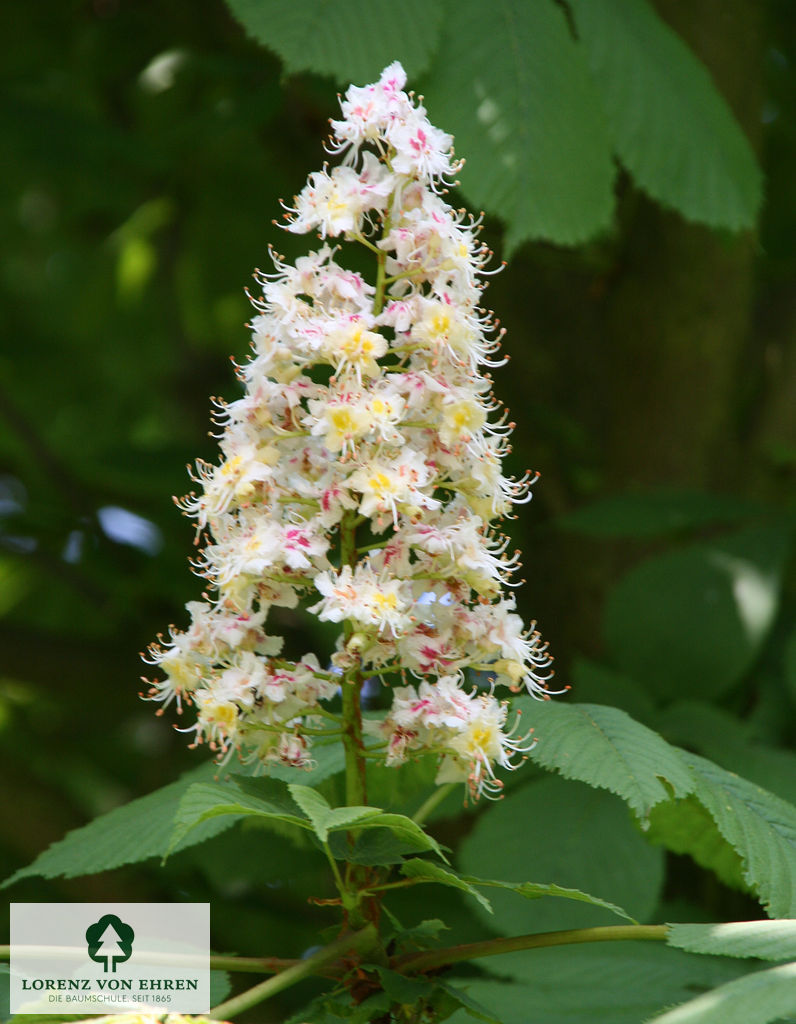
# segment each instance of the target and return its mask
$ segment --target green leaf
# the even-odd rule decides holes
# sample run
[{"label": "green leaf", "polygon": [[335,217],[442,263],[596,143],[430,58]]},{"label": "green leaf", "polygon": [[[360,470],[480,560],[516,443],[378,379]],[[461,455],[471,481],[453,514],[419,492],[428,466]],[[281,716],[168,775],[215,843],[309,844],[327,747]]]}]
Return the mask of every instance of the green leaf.
[{"label": "green leaf", "polygon": [[[440,919],[427,919],[412,927],[405,929],[399,929],[394,936],[397,950],[401,952],[418,949],[429,949],[438,943],[441,932],[448,929],[448,925]],[[392,918],[387,909],[388,915]]]},{"label": "green leaf", "polygon": [[380,812],[377,816],[366,819],[357,824],[358,829],[386,828],[395,835],[409,842],[415,842],[419,850],[432,851],[443,860],[447,862],[445,854],[435,839],[426,832],[410,818],[403,815],[385,812]]},{"label": "green leaf", "polygon": [[486,879],[473,876],[462,876],[451,870],[435,863],[419,859],[405,861],[401,868],[401,872],[405,877],[423,881],[434,882],[464,891],[471,896],[489,913],[493,913],[491,902],[476,887],[491,887],[510,891],[529,899],[537,899],[547,896],[561,897],[587,903],[607,909],[620,916],[635,923],[634,919],[618,906],[577,890],[556,885],[527,882],[516,883]]},{"label": "green leaf", "polygon": [[225,1000],[231,991],[231,980],[228,972],[214,969],[210,971],[210,1005],[214,1006]]},{"label": "green leaf", "polygon": [[609,228],[612,222],[614,166],[603,116],[586,64],[585,54],[571,37],[563,11],[555,3],[494,0],[487,12],[480,0],[460,0],[445,31],[437,59],[422,86],[432,122],[455,135],[457,152],[467,158],[460,187],[472,202],[500,216],[507,224],[505,246],[509,253],[526,239],[541,238],[569,245],[578,244]]},{"label": "green leaf", "polygon": [[726,769],[734,772],[792,803],[796,803],[796,753],[759,742],[754,742],[752,728],[748,722],[740,720],[728,712],[704,702],[692,701],[677,701],[656,716],[656,724],[669,740],[703,755]]},{"label": "green leaf", "polygon": [[684,796],[693,789],[692,777],[679,751],[669,745],[656,733],[637,722],[621,710],[607,706],[549,701],[523,705],[523,725],[532,724],[539,742],[529,756],[538,764],[549,769],[556,769],[563,775],[615,793],[624,799],[641,819],[646,819],[652,807],[672,796]]},{"label": "green leaf", "polygon": [[791,963],[746,975],[701,995],[685,1004],[649,1020],[648,1024],[766,1024],[780,1020],[783,1016],[796,1014],[796,963]]},{"label": "green leaf", "polygon": [[768,527],[744,530],[711,543],[698,544],[650,558],[635,566],[609,594],[605,615],[605,638],[618,668],[661,697],[714,697],[732,688],[747,671],[758,654],[777,613],[782,575],[789,548],[789,533],[783,529]]},{"label": "green leaf", "polygon": [[412,978],[380,966],[376,966],[375,969],[379,975],[384,991],[393,1001],[403,1005],[413,1005],[430,994],[432,990],[432,984],[424,978]]},{"label": "green leaf", "polygon": [[[591,894],[605,905],[591,904],[575,898],[519,900],[509,889],[496,888],[488,894],[496,914],[483,920],[505,935],[608,924],[619,906],[636,920],[647,920],[657,906],[663,879],[663,853],[645,841],[622,802],[609,793],[551,775],[517,789],[483,811],[460,847],[458,867],[463,878],[472,884],[474,878],[495,878],[517,884],[521,890],[528,878],[548,880],[552,885],[548,895],[562,895],[568,889]],[[541,895],[540,889],[527,894]]]},{"label": "green leaf", "polygon": [[250,35],[283,58],[287,72],[312,71],[333,76],[342,86],[352,83],[362,85],[374,81],[383,68],[399,56],[409,74],[415,76],[427,69],[434,53],[444,14],[444,4],[428,4],[418,0],[406,0],[398,16],[391,0],[339,0],[320,9],[314,0],[300,0],[286,4],[280,0],[227,0],[228,6]]},{"label": "green leaf", "polygon": [[[25,877],[40,875],[49,878],[61,876],[72,877],[100,872],[165,854],[174,821],[181,799],[189,788],[200,779],[211,779],[219,770],[215,764],[205,764],[181,776],[180,780],[100,816],[85,826],[70,832],[61,840],[53,844],[31,864],[21,869],[3,882],[5,886]],[[213,821],[196,830],[181,844],[181,848],[201,842],[223,830],[228,825]]]},{"label": "green leaf", "polygon": [[10,972],[9,965],[4,963],[0,963],[0,1021],[6,1021],[10,1016]]},{"label": "green leaf", "polygon": [[395,835],[389,829],[382,827],[359,831],[352,848],[345,833],[332,833],[329,837],[329,847],[335,859],[368,866],[384,867],[400,864],[407,855],[426,851],[428,847],[425,834],[422,838]]},{"label": "green leaf", "polygon": [[685,799],[661,804],[652,810],[647,838],[650,842],[661,845],[675,853],[689,855],[699,865],[715,873],[724,884],[737,890],[748,892],[749,888],[744,879],[743,861],[734,848],[721,834],[714,820],[704,806],[693,795]]},{"label": "green leaf", "polygon": [[714,819],[722,836],[733,846],[743,860],[745,881],[759,897],[771,917],[796,917],[796,807],[761,788],[731,773],[696,755],[683,753],[695,774],[696,782],[695,795]]},{"label": "green leaf", "polygon": [[362,820],[374,817],[380,813],[379,809],[365,806],[348,806],[333,809],[321,794],[311,788],[292,783],[288,788],[294,800],[311,821],[314,830],[321,842],[326,843],[330,831],[339,830]]},{"label": "green leaf", "polygon": [[744,957],[753,957],[770,960],[796,960],[796,919],[785,920],[769,920],[743,921],[712,924],[669,924],[667,935],[667,944],[694,953]]},{"label": "green leaf", "polygon": [[686,218],[713,226],[736,230],[753,228],[762,198],[762,176],[749,142],[704,67],[645,0],[570,0],[579,40],[585,49],[616,153],[637,184],[652,197],[682,213]]},{"label": "green leaf", "polygon": [[[440,1013],[446,1010],[450,1013],[453,1008],[461,1008],[469,1017],[486,1022],[486,1024],[502,1024],[502,1022],[487,1009],[471,997],[466,990],[463,990],[444,981],[437,981],[435,988],[444,994],[444,999],[435,998],[435,1005]],[[447,1017],[441,1017],[444,1021]]]},{"label": "green leaf", "polygon": [[406,877],[428,882],[434,882],[458,889],[473,897],[489,914],[493,913],[490,901],[485,897],[469,882],[451,870],[433,862],[419,859],[412,859],[405,862],[401,867],[401,874]]},{"label": "green leaf", "polygon": [[[722,984],[748,972],[748,962],[711,957],[697,957],[659,943],[601,943],[555,949],[540,949],[478,960],[475,965],[499,972],[500,980],[478,978],[468,979],[467,994],[485,1006],[505,1024],[637,1024],[665,1006],[691,998],[697,992]],[[462,1011],[450,1018],[449,1024],[465,1024],[467,1018]]]},{"label": "green leaf", "polygon": [[638,922],[620,907],[615,904],[590,895],[577,889],[568,888],[553,884],[544,884],[528,882],[515,883],[464,876],[463,881],[475,885],[494,887],[510,891],[529,899],[537,899],[548,896],[563,898],[586,903],[609,910],[613,913],[633,923]]},{"label": "green leaf", "polygon": [[298,816],[281,783],[273,781],[270,793],[267,798],[263,796],[254,797],[236,787],[222,783],[204,783],[191,786],[180,801],[165,856],[169,856],[192,830],[206,821],[218,817],[228,817],[225,827],[246,816],[277,820],[309,831],[312,827],[306,818]]},{"label": "green leaf", "polygon": [[558,519],[555,524],[562,529],[598,538],[621,538],[646,539],[692,531],[713,524],[735,523],[760,513],[759,505],[739,498],[697,491],[658,490],[654,491],[614,495],[591,502]]}]

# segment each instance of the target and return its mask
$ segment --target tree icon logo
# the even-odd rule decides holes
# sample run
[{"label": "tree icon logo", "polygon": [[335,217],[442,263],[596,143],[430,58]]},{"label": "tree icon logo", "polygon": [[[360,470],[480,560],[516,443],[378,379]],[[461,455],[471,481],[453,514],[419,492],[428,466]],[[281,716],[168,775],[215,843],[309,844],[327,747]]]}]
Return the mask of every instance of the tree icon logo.
[{"label": "tree icon logo", "polygon": [[93,961],[104,964],[104,972],[115,972],[117,964],[128,960],[132,953],[132,947],[135,936],[133,928],[113,914],[106,914],[88,928],[85,935],[88,946],[88,955]]}]

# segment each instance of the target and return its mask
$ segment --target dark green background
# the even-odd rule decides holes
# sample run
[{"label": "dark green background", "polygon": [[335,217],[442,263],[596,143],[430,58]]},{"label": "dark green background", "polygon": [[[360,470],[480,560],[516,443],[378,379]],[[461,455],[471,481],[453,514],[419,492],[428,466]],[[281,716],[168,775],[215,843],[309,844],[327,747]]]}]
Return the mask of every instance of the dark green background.
[{"label": "dark green background", "polygon": [[[185,463],[216,454],[208,432],[208,396],[238,393],[228,357],[245,358],[249,309],[242,290],[256,264],[266,269],[268,242],[293,259],[309,244],[272,226],[280,206],[322,162],[327,119],[335,114],[335,84],[330,78],[284,75],[278,58],[250,41],[221,3],[39,0],[3,6],[2,207],[0,413],[0,876],[24,864],[68,829],[167,782],[202,759],[138,697],[139,650],[170,623],[186,624],[182,605],[200,594],[186,564],[194,535],[170,500],[188,488]],[[511,364],[495,373],[495,389],[517,420],[512,468],[542,471],[533,501],[510,526],[526,565],[519,606],[551,642],[561,682],[575,682],[574,698],[618,704],[680,742],[792,799],[796,659],[792,533],[796,459],[795,28],[789,3],[661,1],[656,7],[707,66],[755,149],[765,175],[765,203],[758,229],[736,235],[692,224],[648,200],[620,171],[614,226],[580,248],[525,243],[491,285],[486,298],[506,328]],[[15,899],[213,898],[215,942],[242,952],[301,953],[328,919],[304,901],[320,882],[277,843],[250,883],[237,846],[216,843],[214,854],[181,855],[166,872],[142,867],[64,883],[26,881],[11,891]],[[671,855],[663,897],[709,917],[755,914],[755,905]],[[733,603],[739,560],[770,606],[751,628]],[[149,551],[104,528],[110,509],[125,509],[151,524]],[[313,636],[313,623],[282,610],[280,626]],[[500,258],[502,225],[488,216],[484,236]]]}]

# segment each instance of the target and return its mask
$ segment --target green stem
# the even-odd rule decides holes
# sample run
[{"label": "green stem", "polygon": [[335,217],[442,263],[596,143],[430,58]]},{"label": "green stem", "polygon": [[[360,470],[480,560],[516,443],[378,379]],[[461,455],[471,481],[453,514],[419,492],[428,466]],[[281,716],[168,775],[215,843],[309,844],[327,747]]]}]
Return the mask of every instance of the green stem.
[{"label": "green stem", "polygon": [[[383,307],[387,282],[386,277],[386,252],[377,249],[377,270],[376,289],[374,299],[373,312],[376,317],[381,313]],[[383,223],[383,237],[387,235],[390,230],[390,224],[389,217],[385,216]]]},{"label": "green stem", "polygon": [[385,254],[379,248],[363,236],[360,234],[355,236],[354,235],[354,240],[365,246],[378,255],[382,256]]},{"label": "green stem", "polygon": [[420,807],[417,812],[413,815],[412,820],[419,824],[423,824],[427,819],[431,812],[457,787],[458,783],[447,783],[437,787]]},{"label": "green stem", "polygon": [[[274,957],[241,957],[233,955],[211,954],[209,961],[211,969],[243,973],[253,973],[276,974],[305,961],[297,959]],[[11,949],[10,945],[0,945],[0,962],[9,960]],[[181,958],[179,954],[174,954],[173,958],[176,964]],[[58,953],[57,948],[53,948],[51,952]],[[64,947],[65,953],[68,947]]]},{"label": "green stem", "polygon": [[371,551],[385,548],[390,543],[390,539],[385,541],[375,542],[371,544],[359,547],[357,549],[358,554],[363,554]]},{"label": "green stem", "polygon": [[[346,803],[350,806],[362,806],[367,804],[365,766],[361,756],[364,749],[360,695],[363,683],[362,672],[355,670],[342,679],[342,702],[343,740],[345,752],[346,784]],[[340,544],[341,564],[355,567],[357,562],[356,527],[356,514],[347,510],[340,524]],[[353,624],[347,620],[344,625],[346,643],[354,633]]]},{"label": "green stem", "polygon": [[243,993],[219,1004],[210,1011],[209,1018],[219,1020],[231,1018],[285,990],[308,976],[319,973],[319,969],[331,961],[345,955],[360,951],[373,944],[376,938],[376,929],[370,925],[355,933],[348,933],[307,959],[300,961]]},{"label": "green stem", "polygon": [[349,892],[341,876],[336,862],[331,852],[328,842],[324,842],[323,845],[324,852],[330,864],[337,888],[343,901],[344,905],[349,901],[350,897]]},{"label": "green stem", "polygon": [[593,942],[641,940],[648,941],[665,941],[668,930],[667,925],[626,925],[585,928],[492,939],[424,952],[404,954],[393,959],[390,965],[392,969],[405,974],[423,972],[451,964],[483,957],[537,948]]},{"label": "green stem", "polygon": [[239,957],[231,955],[210,955],[210,969],[244,973],[253,973],[276,974],[303,962],[297,959],[289,959],[277,957]]}]

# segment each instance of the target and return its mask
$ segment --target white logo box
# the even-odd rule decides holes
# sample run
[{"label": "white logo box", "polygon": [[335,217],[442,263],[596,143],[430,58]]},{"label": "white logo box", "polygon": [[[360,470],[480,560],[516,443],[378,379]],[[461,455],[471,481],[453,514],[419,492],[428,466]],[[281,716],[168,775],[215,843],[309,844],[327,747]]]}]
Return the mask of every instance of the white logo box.
[{"label": "white logo box", "polygon": [[160,1013],[205,1014],[210,1010],[210,915],[208,903],[12,903],[10,906],[10,1007],[12,1014],[134,1013],[149,1009]]}]

